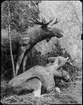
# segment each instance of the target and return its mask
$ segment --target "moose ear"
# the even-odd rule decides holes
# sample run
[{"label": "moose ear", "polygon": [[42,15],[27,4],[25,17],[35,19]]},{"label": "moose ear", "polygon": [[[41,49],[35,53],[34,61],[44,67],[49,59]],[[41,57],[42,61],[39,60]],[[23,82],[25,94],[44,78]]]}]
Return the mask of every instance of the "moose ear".
[{"label": "moose ear", "polygon": [[48,61],[54,63],[56,61],[56,57],[50,57],[49,56]]},{"label": "moose ear", "polygon": [[55,60],[55,64],[56,64],[60,66],[62,66],[66,63],[69,58],[65,58],[60,56],[56,58],[58,59]]},{"label": "moose ear", "polygon": [[70,65],[74,65],[73,64],[68,56],[66,59],[67,63],[69,63]]},{"label": "moose ear", "polygon": [[54,64],[59,65],[61,64],[61,61],[58,56],[57,58],[54,63]]},{"label": "moose ear", "polygon": [[67,62],[69,59],[69,57],[67,57],[66,60]]},{"label": "moose ear", "polygon": [[58,65],[61,65],[62,62],[61,59],[58,58]]}]

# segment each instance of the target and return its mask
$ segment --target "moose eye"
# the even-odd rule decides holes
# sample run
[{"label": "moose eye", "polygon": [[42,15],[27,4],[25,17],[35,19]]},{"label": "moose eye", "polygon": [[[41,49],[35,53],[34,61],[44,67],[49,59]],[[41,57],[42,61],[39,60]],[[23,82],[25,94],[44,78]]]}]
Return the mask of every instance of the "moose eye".
[{"label": "moose eye", "polygon": [[52,29],[50,28],[52,27],[48,27],[48,30]]}]

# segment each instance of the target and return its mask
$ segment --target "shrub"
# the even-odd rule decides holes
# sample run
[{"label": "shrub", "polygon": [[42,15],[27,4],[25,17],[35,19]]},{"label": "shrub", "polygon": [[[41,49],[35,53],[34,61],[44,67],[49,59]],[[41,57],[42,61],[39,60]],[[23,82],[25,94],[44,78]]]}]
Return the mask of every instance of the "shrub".
[{"label": "shrub", "polygon": [[[57,42],[54,46],[56,47],[53,47],[52,51],[47,53],[48,54],[43,55],[34,48],[32,49],[28,55],[27,60],[27,69],[28,69],[36,65],[39,65],[44,66],[48,63],[47,60],[48,57],[54,57],[61,56],[67,58],[65,57],[69,57],[71,62],[72,62],[73,64],[72,59],[69,53],[63,48],[61,46],[59,43],[59,41],[57,41]],[[64,69],[69,72],[70,75],[74,75],[72,74],[76,72],[74,71],[76,71],[79,69],[74,66],[68,65],[70,64],[66,64],[63,66],[63,70]]]},{"label": "shrub", "polygon": [[38,65],[45,66],[47,63],[47,56],[45,55],[41,55],[40,51],[39,53],[35,48],[33,48],[28,55],[27,60],[27,66],[26,64],[27,67],[26,68],[28,69],[36,65]]}]

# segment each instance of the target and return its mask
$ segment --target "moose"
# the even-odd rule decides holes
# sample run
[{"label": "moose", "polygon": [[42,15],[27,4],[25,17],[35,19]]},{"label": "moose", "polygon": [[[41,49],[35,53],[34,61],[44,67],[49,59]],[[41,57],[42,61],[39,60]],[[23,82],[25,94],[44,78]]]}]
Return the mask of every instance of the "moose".
[{"label": "moose", "polygon": [[[15,91],[20,91],[24,89],[29,90],[33,89],[34,96],[38,96],[38,98],[41,94],[41,87],[45,87],[43,88],[45,89],[47,93],[51,91],[52,91],[52,89],[56,86],[56,82],[55,82],[57,78],[58,78],[65,81],[65,82],[69,82],[70,80],[70,76],[68,72],[66,70],[60,69],[59,68],[63,66],[66,62],[70,62],[69,59],[70,58],[66,58],[60,56],[56,57],[56,58],[53,64],[45,66],[46,67],[40,66],[38,65],[33,67],[21,74],[15,77],[11,80],[9,81],[8,85],[11,89],[12,86]],[[35,82],[36,80],[36,86],[35,86],[32,84],[34,80]],[[53,58],[49,58],[49,60],[51,59]]]},{"label": "moose", "polygon": [[[64,37],[63,36],[63,32],[62,30],[55,27],[52,27],[59,22],[58,21],[56,18],[56,21],[52,22],[54,20],[48,21],[50,22],[44,23],[46,22],[42,20],[42,22],[36,18],[34,19],[36,20],[32,20],[36,25],[30,28],[24,32],[22,33],[17,33],[15,34],[14,32],[10,32],[12,43],[12,45],[13,53],[17,53],[17,57],[16,68],[16,74],[17,76],[20,69],[20,67],[23,61],[24,61],[23,66],[24,64],[23,68],[24,66],[24,70],[25,72],[25,67],[26,63],[27,53],[39,42],[45,39],[49,39],[56,36],[58,38]],[[1,38],[2,36],[1,40],[1,44],[2,48],[5,48],[7,52],[8,50],[9,52],[9,42],[8,35],[8,31],[2,30],[1,35],[2,33]]]}]

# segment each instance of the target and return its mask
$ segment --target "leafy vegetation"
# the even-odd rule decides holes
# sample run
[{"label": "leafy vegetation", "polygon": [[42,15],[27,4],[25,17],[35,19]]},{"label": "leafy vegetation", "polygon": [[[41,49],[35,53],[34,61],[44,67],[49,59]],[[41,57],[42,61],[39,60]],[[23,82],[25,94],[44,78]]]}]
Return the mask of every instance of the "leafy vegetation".
[{"label": "leafy vegetation", "polygon": [[[34,15],[37,19],[38,17],[39,12],[38,3],[42,1],[22,1],[24,2],[20,1],[10,1],[10,17],[11,15],[10,20],[10,26],[12,33],[16,33],[14,35],[18,34],[19,31],[20,33],[26,31],[28,28],[29,27],[33,26],[35,24],[29,19],[33,18],[34,20]],[[3,45],[3,42],[1,42],[3,46],[2,48],[1,51],[2,56],[1,57],[1,73],[3,76],[4,72],[5,74],[9,74],[10,76],[11,68],[12,70],[11,59],[10,54],[7,53],[7,47],[6,49],[5,45]],[[9,19],[8,15],[9,15],[8,7],[9,9],[8,5],[9,1],[4,1],[1,6],[1,23],[2,21],[1,26],[1,28],[4,29],[8,29],[8,24]],[[15,58],[18,56],[14,54],[14,60],[16,63]],[[6,71],[7,73],[5,73]],[[4,40],[5,42],[5,39]],[[9,46],[8,47],[9,49]],[[12,73],[11,74],[12,76]]]},{"label": "leafy vegetation", "polygon": [[[35,15],[38,19],[39,10],[37,4],[41,1],[24,1],[26,2],[22,1],[24,2],[20,1],[10,1],[10,13],[11,17],[10,20],[11,30],[21,31],[19,32],[21,32],[26,30],[29,26],[33,26],[34,25],[32,21],[32,23],[30,22],[30,18]],[[1,23],[2,21],[1,25],[3,29],[7,28],[8,26],[8,13],[9,15],[8,10],[8,1],[4,1],[1,6],[2,6],[1,9],[1,14],[2,12],[1,17]]]}]

